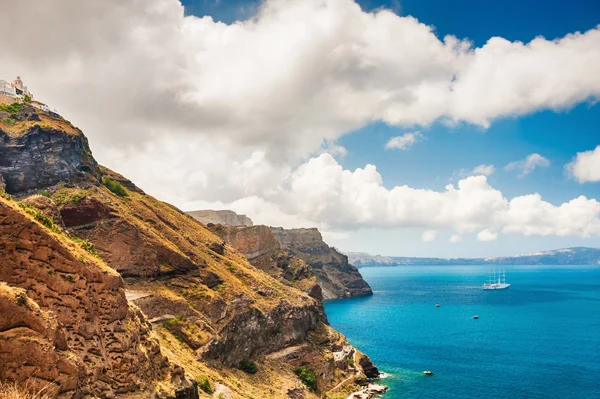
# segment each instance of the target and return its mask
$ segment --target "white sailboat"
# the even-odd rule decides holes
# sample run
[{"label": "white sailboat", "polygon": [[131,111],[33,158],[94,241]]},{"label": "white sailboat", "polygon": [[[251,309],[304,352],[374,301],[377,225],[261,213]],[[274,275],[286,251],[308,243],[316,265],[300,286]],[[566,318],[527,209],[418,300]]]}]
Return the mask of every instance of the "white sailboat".
[{"label": "white sailboat", "polygon": [[493,290],[506,289],[511,285],[506,283],[506,279],[505,270],[502,271],[501,275],[499,271],[496,277],[496,270],[494,267],[493,274],[493,279],[490,273],[490,279],[489,283],[484,283],[482,288],[485,290]]}]

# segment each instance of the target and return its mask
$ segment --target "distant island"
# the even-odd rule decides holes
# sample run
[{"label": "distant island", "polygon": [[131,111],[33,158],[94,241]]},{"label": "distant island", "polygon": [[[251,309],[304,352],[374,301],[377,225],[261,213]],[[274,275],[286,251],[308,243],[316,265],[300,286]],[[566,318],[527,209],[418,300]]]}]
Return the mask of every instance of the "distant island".
[{"label": "distant island", "polygon": [[356,252],[347,252],[350,263],[357,267],[412,265],[477,265],[481,264],[500,265],[585,265],[600,264],[600,249],[596,248],[580,247],[567,248],[506,257],[474,258],[450,258],[402,257],[392,257]]}]

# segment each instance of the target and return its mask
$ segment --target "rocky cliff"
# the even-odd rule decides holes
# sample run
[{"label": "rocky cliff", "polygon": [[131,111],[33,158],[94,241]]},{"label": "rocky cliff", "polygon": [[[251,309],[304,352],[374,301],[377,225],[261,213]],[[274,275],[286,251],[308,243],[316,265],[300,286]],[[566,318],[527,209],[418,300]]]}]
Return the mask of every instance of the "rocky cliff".
[{"label": "rocky cliff", "polygon": [[279,243],[290,253],[306,262],[310,266],[320,285],[325,299],[341,298],[368,295],[373,295],[369,284],[361,277],[359,270],[348,262],[348,257],[329,246],[324,242],[320,233],[316,228],[304,229],[286,229],[274,227],[272,231]]},{"label": "rocky cliff", "polygon": [[[228,243],[247,256],[251,263],[275,277],[286,280],[315,297],[321,299],[332,299],[368,295],[372,295],[372,291],[355,267],[349,264],[347,257],[325,243],[320,233],[316,228],[306,229],[287,229],[265,226],[237,227],[220,225],[208,226],[218,234]],[[318,283],[318,288],[314,283]]]},{"label": "rocky cliff", "polygon": [[210,223],[233,226],[253,226],[253,221],[245,215],[239,214],[229,210],[199,210],[197,211],[189,211],[187,213],[205,225]]},{"label": "rocky cliff", "polygon": [[3,177],[8,192],[20,192],[43,188],[68,179],[83,178],[99,179],[96,162],[92,156],[86,139],[82,132],[54,114],[38,112],[35,108],[25,105],[12,112],[7,111],[0,108],[0,119],[3,123],[0,127],[0,173]]},{"label": "rocky cliff", "polygon": [[[341,349],[348,346],[346,339],[327,325],[321,301],[309,295],[297,278],[277,277],[251,264],[243,254],[189,215],[148,195],[123,176],[95,164],[82,133],[62,119],[25,106],[21,110],[0,120],[0,137],[4,137],[0,174],[7,181],[6,190],[17,199],[2,198],[0,257],[0,280],[6,283],[0,290],[0,345],[5,367],[0,366],[0,381],[25,381],[29,375],[57,386],[55,394],[65,397],[126,397],[133,395],[186,398],[218,396],[233,398],[317,398],[335,387],[336,393],[363,381],[370,368],[358,362],[335,362]],[[295,372],[298,366],[315,376],[316,385],[304,385]],[[296,277],[306,273],[306,280],[314,279],[305,263],[298,261]],[[41,190],[40,195],[30,196],[32,190]],[[21,358],[30,359],[24,363],[14,363]]]},{"label": "rocky cliff", "polygon": [[72,240],[30,206],[17,207],[13,201],[0,197],[0,308],[0,380],[26,381],[32,387],[63,397],[79,397],[93,395],[104,398],[140,391],[153,391],[156,383],[168,383],[168,379],[182,373],[170,366],[167,358],[162,355],[159,343],[152,335],[150,326],[140,311],[126,301],[123,281],[119,275]]}]

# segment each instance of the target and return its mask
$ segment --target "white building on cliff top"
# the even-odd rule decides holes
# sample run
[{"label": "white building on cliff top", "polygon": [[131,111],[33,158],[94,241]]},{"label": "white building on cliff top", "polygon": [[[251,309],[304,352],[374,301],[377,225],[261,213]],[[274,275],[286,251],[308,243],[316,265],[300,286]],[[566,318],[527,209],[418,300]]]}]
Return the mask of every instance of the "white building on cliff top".
[{"label": "white building on cliff top", "polygon": [[10,82],[4,80],[0,80],[0,103],[11,104],[18,102],[23,102],[27,96],[31,106],[44,111],[57,113],[57,110],[52,110],[45,104],[39,101],[33,100],[33,95],[23,83],[19,75],[14,81]]}]

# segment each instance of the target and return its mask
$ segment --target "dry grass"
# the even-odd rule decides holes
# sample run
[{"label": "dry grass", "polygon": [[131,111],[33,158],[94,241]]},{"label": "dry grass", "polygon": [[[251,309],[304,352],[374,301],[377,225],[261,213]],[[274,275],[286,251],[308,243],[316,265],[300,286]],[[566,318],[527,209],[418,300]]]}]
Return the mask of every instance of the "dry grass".
[{"label": "dry grass", "polygon": [[0,398],[3,399],[53,399],[54,395],[47,393],[45,389],[37,390],[32,390],[27,384],[23,387],[15,383],[0,382]]}]

